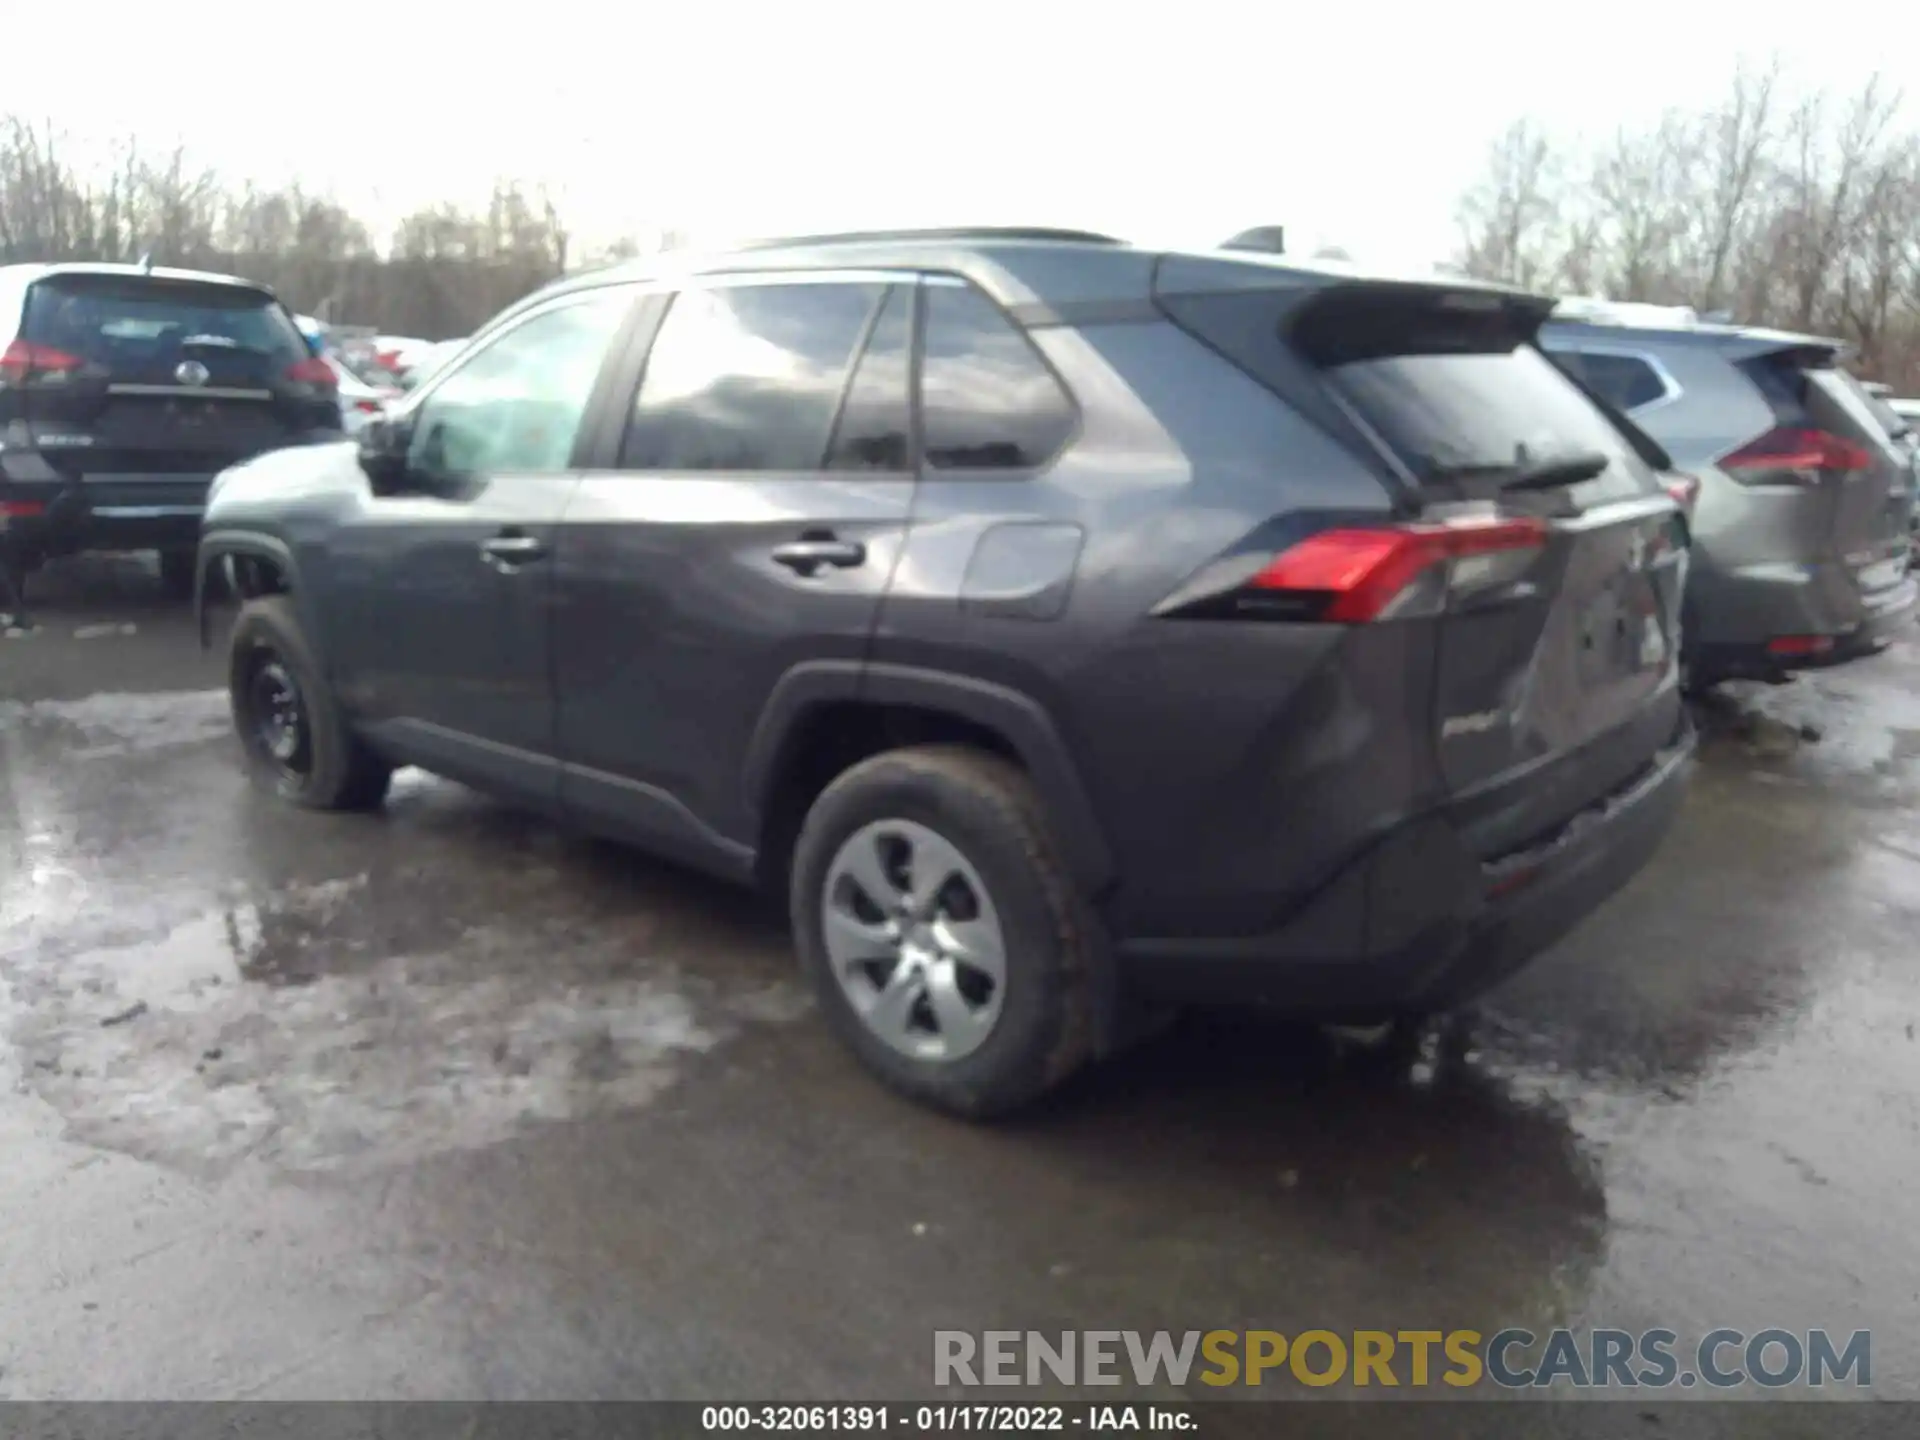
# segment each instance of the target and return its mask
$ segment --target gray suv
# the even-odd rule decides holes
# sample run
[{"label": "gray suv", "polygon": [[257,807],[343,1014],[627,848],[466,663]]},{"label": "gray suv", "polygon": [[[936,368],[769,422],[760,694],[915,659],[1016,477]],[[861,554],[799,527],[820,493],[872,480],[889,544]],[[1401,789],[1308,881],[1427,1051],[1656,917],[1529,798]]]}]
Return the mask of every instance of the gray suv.
[{"label": "gray suv", "polygon": [[908,1095],[958,1114],[988,1116],[1025,1103],[1171,1005],[1251,1002],[1359,1022],[1452,1006],[1511,973],[1646,864],[1680,802],[1692,746],[1674,653],[1687,556],[1678,509],[1636,442],[1533,346],[1550,301],[1477,284],[1376,282],[1255,255],[1162,253],[1075,232],[961,231],[808,239],[567,279],[512,307],[356,443],[284,451],[231,470],[215,485],[201,545],[202,605],[216,575],[242,599],[229,650],[232,708],[250,771],[266,789],[311,808],[377,806],[395,765],[418,765],[782,897],[825,1015],[870,1069]]},{"label": "gray suv", "polygon": [[1908,573],[1910,524],[1919,457],[1905,440],[1892,434],[1868,391],[1841,368],[1842,342],[1769,330],[1641,316],[1629,307],[1615,320],[1602,308],[1546,324],[1540,341],[1571,374],[1626,415],[1701,482],[1692,517],[1693,560],[1686,616],[1687,661],[1696,683],[1727,678],[1776,679],[1795,669],[1844,661],[1872,652],[1912,619],[1917,587]]}]

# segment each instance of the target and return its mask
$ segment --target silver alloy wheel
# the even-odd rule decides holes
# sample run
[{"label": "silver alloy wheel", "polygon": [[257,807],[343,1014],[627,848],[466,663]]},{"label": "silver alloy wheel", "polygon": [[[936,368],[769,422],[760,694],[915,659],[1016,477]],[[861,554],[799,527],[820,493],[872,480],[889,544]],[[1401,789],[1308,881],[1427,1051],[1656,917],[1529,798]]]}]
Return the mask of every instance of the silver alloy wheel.
[{"label": "silver alloy wheel", "polygon": [[823,888],[822,935],[836,981],[869,1030],[893,1049],[917,1060],[953,1061],[973,1052],[988,1038],[1001,1011],[1006,978],[1004,933],[991,898],[977,870],[952,843],[924,825],[901,819],[868,823],[842,843],[828,868]]}]

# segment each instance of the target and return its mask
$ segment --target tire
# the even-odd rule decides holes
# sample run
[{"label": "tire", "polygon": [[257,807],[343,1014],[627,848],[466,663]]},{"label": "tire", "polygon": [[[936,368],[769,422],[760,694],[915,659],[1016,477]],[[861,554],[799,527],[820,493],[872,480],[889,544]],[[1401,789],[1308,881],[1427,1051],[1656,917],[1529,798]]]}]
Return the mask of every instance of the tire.
[{"label": "tire", "polygon": [[159,552],[159,567],[162,589],[169,598],[179,600],[191,600],[194,591],[197,554],[194,550],[170,549]]},{"label": "tire", "polygon": [[[377,807],[384,800],[393,771],[350,732],[301,629],[291,601],[282,594],[248,600],[236,618],[230,642],[229,691],[234,721],[251,780],[261,788],[298,805],[319,810],[363,810]],[[291,682],[301,720],[301,740],[287,756],[273,753],[262,734],[262,690],[277,688],[281,675]]]},{"label": "tire", "polygon": [[[958,747],[928,746],[887,752],[859,763],[834,780],[812,805],[797,841],[790,880],[790,915],[799,959],[833,1028],[870,1071],[894,1090],[934,1109],[973,1120],[999,1117],[1027,1105],[1074,1073],[1095,1053],[1106,958],[1096,917],[1068,878],[1039,799],[1023,772],[997,757]],[[841,916],[853,857],[907,844],[938,854],[926,835],[951,847],[965,868],[959,891],[945,890],[939,917],[908,931],[909,935],[966,933],[967,915],[998,925],[1003,974],[972,1013],[992,1018],[949,1043],[944,1023],[937,1039],[868,1021],[855,991],[881,1012],[883,974],[898,978],[911,967],[881,955],[866,972],[837,961],[827,934],[830,907]],[[929,965],[916,1010],[922,1021],[932,1018],[934,980],[943,962],[950,977],[967,973],[952,959],[929,961],[911,945],[895,953]],[[906,1053],[903,1038],[920,1047],[973,1047],[954,1054]],[[979,972],[972,972],[973,998],[980,1000]],[[987,893],[967,901],[977,881]],[[942,986],[950,1004],[956,984]]]}]

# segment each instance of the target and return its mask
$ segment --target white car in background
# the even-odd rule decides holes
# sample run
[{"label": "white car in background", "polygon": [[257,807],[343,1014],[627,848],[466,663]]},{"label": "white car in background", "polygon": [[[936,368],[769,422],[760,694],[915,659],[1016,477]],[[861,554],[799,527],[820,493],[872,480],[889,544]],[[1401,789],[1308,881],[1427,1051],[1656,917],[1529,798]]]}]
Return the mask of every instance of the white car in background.
[{"label": "white car in background", "polygon": [[329,353],[321,357],[333,372],[337,380],[342,429],[349,435],[354,435],[371,419],[383,414],[387,404],[401,393],[398,389],[381,389],[364,380],[336,354]]},{"label": "white car in background", "polygon": [[436,371],[461,350],[467,343],[466,337],[434,343],[413,354],[410,364],[400,373],[400,382],[407,390],[411,390]]}]

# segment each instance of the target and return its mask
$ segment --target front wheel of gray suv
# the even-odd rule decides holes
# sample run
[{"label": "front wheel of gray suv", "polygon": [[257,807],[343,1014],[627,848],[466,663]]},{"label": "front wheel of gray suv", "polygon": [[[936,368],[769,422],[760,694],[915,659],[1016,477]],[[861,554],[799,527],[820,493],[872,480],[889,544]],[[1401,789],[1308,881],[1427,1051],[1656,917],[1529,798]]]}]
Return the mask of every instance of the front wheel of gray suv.
[{"label": "front wheel of gray suv", "polygon": [[1038,797],[1024,774],[1003,759],[963,748],[928,746],[883,753],[852,767],[827,787],[810,810],[797,842],[791,875],[790,910],[797,951],[831,1025],[871,1071],[903,1095],[948,1113],[978,1120],[1003,1115],[1032,1101],[1080,1067],[1094,1051],[1098,967],[1102,962],[1097,921],[1065,873]]},{"label": "front wheel of gray suv", "polygon": [[273,595],[247,601],[236,618],[230,646],[229,683],[231,710],[251,778],[258,786],[305,808],[335,810],[371,809],[382,803],[391,781],[391,768],[369,751],[347,726],[287,596]]}]

